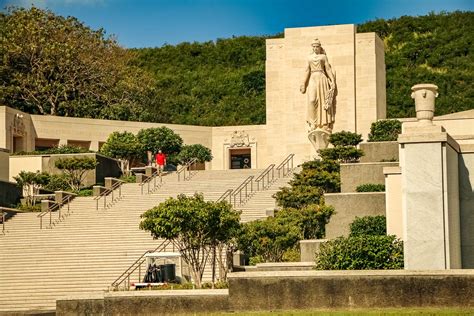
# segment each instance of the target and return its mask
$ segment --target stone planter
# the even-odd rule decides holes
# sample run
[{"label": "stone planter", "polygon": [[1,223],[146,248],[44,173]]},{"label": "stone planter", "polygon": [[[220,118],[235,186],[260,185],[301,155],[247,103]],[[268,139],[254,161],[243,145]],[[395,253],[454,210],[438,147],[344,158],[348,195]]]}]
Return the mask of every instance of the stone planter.
[{"label": "stone planter", "polygon": [[434,116],[435,104],[435,99],[438,95],[438,87],[433,84],[417,84],[412,87],[412,91],[411,97],[415,100],[416,116],[417,120],[421,122],[431,122]]}]

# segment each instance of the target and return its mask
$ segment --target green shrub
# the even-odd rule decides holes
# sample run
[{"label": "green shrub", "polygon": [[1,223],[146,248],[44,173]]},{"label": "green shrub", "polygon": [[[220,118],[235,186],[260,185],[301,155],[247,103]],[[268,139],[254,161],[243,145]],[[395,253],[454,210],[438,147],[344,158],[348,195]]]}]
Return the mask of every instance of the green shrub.
[{"label": "green shrub", "polygon": [[379,269],[403,269],[403,243],[394,236],[376,236],[364,235],[366,236],[348,237],[341,237],[327,242],[321,245],[320,251],[315,258],[317,270],[356,270]]},{"label": "green shrub", "polygon": [[311,204],[301,209],[284,209],[277,211],[275,217],[277,221],[283,225],[292,226],[296,226],[300,234],[300,239],[319,239],[325,237],[325,225],[328,223],[331,216],[334,212],[334,208],[332,206]]},{"label": "green shrub", "polygon": [[398,136],[401,132],[401,122],[398,120],[381,120],[376,122],[372,123],[370,133],[368,138],[368,142],[389,141],[397,141]]},{"label": "green shrub", "polygon": [[119,179],[127,183],[136,183],[136,175],[122,175]]},{"label": "green shrub", "polygon": [[302,185],[287,187],[280,188],[282,189],[273,195],[276,200],[278,205],[284,208],[290,208],[299,209],[311,204],[319,204],[321,199],[324,192],[321,188],[316,186]]},{"label": "green shrub", "polygon": [[70,186],[68,182],[67,176],[63,174],[51,174],[49,178],[49,182],[42,188],[49,191],[67,191],[71,190]]},{"label": "green shrub", "polygon": [[363,151],[354,147],[348,147],[342,146],[344,147],[338,147],[322,149],[318,150],[320,157],[324,160],[329,160],[336,161],[342,163],[353,163],[358,162],[360,158],[364,155]]},{"label": "green shrub", "polygon": [[295,247],[300,238],[300,233],[298,225],[289,225],[278,220],[274,217],[269,217],[265,219],[253,221],[243,224],[240,234],[237,239],[237,248],[249,256],[251,265],[262,262],[281,262],[286,251]]},{"label": "green shrub", "polygon": [[309,161],[302,164],[302,171],[294,175],[294,179],[290,183],[291,187],[302,186],[313,186],[320,187],[324,193],[340,192],[340,166],[336,161],[330,160],[312,160],[314,161]]},{"label": "green shrub", "polygon": [[60,145],[60,146],[47,149],[43,150],[37,150],[29,152],[17,152],[12,154],[15,155],[41,155],[60,154],[67,154],[82,153],[86,153],[91,152],[91,151],[84,148],[78,146],[66,145]]},{"label": "green shrub", "polygon": [[363,184],[356,187],[356,192],[384,192],[385,190],[385,185],[381,184],[374,184],[370,183],[368,184]]},{"label": "green shrub", "polygon": [[92,196],[93,194],[93,190],[88,188],[84,188],[80,190],[75,192],[77,195],[78,196],[82,197],[87,196]]},{"label": "green shrub", "polygon": [[357,217],[350,225],[350,236],[353,237],[370,235],[383,236],[387,234],[386,227],[386,217],[382,215],[378,216],[366,216],[361,218]]},{"label": "green shrub", "polygon": [[351,146],[357,146],[362,140],[362,135],[360,134],[355,133],[346,131],[342,131],[340,132],[334,133],[330,135],[329,140],[329,141],[332,145],[336,147]]},{"label": "green shrub", "polygon": [[177,155],[177,159],[181,164],[185,164],[189,162],[193,159],[195,158],[201,163],[207,162],[212,160],[212,156],[211,151],[210,149],[200,144],[195,144],[191,145],[184,145],[181,150],[179,154]]}]

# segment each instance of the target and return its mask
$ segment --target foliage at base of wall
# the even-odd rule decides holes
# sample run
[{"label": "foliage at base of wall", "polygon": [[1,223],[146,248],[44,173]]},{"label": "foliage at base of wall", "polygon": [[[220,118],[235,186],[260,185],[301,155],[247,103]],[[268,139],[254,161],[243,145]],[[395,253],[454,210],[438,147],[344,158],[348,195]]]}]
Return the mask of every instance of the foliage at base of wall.
[{"label": "foliage at base of wall", "polygon": [[316,269],[321,270],[360,270],[383,269],[403,269],[403,243],[394,236],[377,236],[365,235],[367,236],[347,237],[341,237],[327,242],[321,245],[319,254],[315,257]]},{"label": "foliage at base of wall", "polygon": [[398,120],[379,120],[371,124],[370,134],[368,136],[368,142],[396,141],[398,137],[398,135],[402,133],[401,129],[402,123]]},{"label": "foliage at base of wall", "polygon": [[368,184],[362,184],[356,187],[356,192],[384,192],[385,190],[385,185],[383,184],[376,184],[370,183]]},{"label": "foliage at base of wall", "polygon": [[63,154],[85,153],[91,152],[93,152],[82,147],[69,145],[60,145],[60,146],[47,149],[43,150],[37,150],[29,152],[23,152],[25,151],[12,153],[11,155],[42,155]]},{"label": "foliage at base of wall", "polygon": [[349,237],[339,237],[322,244],[315,258],[316,265],[316,269],[321,270],[349,270],[382,269],[403,269],[403,242],[394,236],[386,236],[386,220],[385,216],[366,216],[361,218],[356,218],[350,225],[350,233]]},{"label": "foliage at base of wall", "polygon": [[250,264],[254,264],[262,262],[271,262],[292,261],[299,255],[296,249],[299,240],[304,239],[315,239],[322,238],[325,234],[325,226],[334,212],[334,208],[323,204],[311,204],[299,209],[288,208],[277,211],[274,217],[269,217],[265,219],[245,223],[237,240],[237,248],[245,253],[250,259]]},{"label": "foliage at base of wall", "polygon": [[369,235],[374,236],[385,236],[387,232],[386,227],[386,217],[382,215],[377,216],[371,216],[357,217],[350,225],[350,236],[352,237],[365,236]]}]

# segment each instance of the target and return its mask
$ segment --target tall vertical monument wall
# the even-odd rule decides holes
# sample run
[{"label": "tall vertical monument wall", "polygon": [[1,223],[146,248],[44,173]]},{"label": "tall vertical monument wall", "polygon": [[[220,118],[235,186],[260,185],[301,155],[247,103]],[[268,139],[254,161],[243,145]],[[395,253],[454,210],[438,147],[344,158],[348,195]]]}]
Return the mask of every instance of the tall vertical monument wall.
[{"label": "tall vertical monument wall", "polygon": [[384,49],[382,40],[374,33],[362,33],[356,34],[356,25],[336,25],[326,26],[285,29],[284,38],[268,39],[266,45],[266,136],[267,140],[266,161],[271,162],[279,161],[290,153],[294,153],[297,163],[315,158],[316,154],[307,137],[306,118],[307,95],[300,92],[299,88],[304,77],[304,73],[307,57],[311,51],[311,41],[318,37],[336,76],[337,92],[335,108],[335,122],[333,132],[344,130],[361,133],[366,140],[372,122],[386,117],[385,74]]}]

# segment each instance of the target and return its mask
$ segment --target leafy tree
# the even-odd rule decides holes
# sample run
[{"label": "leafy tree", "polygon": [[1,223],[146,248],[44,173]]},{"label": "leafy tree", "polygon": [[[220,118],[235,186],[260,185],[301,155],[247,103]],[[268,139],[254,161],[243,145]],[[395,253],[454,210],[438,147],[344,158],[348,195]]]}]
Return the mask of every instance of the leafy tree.
[{"label": "leafy tree", "polygon": [[120,47],[113,38],[106,38],[104,29],[92,30],[73,17],[64,18],[48,11],[33,7],[29,9],[16,8],[11,9],[5,14],[0,15],[0,23],[2,27],[0,39],[0,67],[1,71],[0,102],[7,104],[27,112],[44,114],[115,119],[136,119],[140,114],[141,104],[153,90],[153,81],[143,70],[131,65],[135,54]]},{"label": "leafy tree", "polygon": [[34,204],[34,195],[37,194],[40,188],[48,183],[49,179],[49,175],[46,173],[37,171],[35,172],[21,171],[18,175],[13,177],[17,183],[18,187],[22,188],[23,194],[25,198],[25,204],[30,207]]},{"label": "leafy tree", "polygon": [[53,174],[49,175],[48,183],[43,186],[43,189],[51,191],[67,191],[71,190],[71,188],[68,180],[68,176],[64,174]]},{"label": "leafy tree", "polygon": [[344,270],[403,269],[403,242],[399,240],[394,236],[363,235],[355,237],[340,237],[322,244],[320,248],[320,252],[316,255],[316,269],[321,270]]},{"label": "leafy tree", "polygon": [[474,88],[471,83],[474,82],[474,57],[472,47],[472,35],[474,31],[474,11],[465,12],[457,11],[453,12],[431,13],[427,15],[414,17],[406,16],[387,20],[379,19],[362,24],[358,26],[358,32],[376,32],[384,42],[385,52],[387,90],[387,114],[388,118],[415,117],[415,110],[410,94],[410,87],[421,82],[432,82],[439,86],[439,96],[436,101],[435,115],[439,115],[466,110],[474,109]]},{"label": "leafy tree", "polygon": [[300,239],[319,239],[325,237],[325,225],[328,223],[331,216],[334,212],[334,208],[332,206],[313,204],[311,204],[301,209],[291,209],[291,208],[279,210],[275,216],[277,221],[284,225],[297,226],[300,233]]},{"label": "leafy tree", "polygon": [[77,191],[81,189],[85,176],[87,171],[95,169],[98,163],[95,158],[89,157],[73,157],[69,158],[61,158],[55,161],[55,167],[63,171],[67,178],[69,185],[72,189]]},{"label": "leafy tree", "polygon": [[178,161],[182,164],[185,164],[195,158],[201,163],[208,161],[211,161],[213,157],[210,149],[200,144],[196,144],[192,145],[184,145],[181,150],[177,157]]},{"label": "leafy tree", "polygon": [[373,235],[374,236],[384,236],[387,234],[386,225],[386,217],[381,215],[379,216],[366,216],[361,218],[357,217],[350,225],[350,237]]},{"label": "leafy tree", "polygon": [[368,139],[369,142],[392,141],[396,141],[398,137],[401,132],[402,123],[398,120],[379,120],[371,124],[371,130]]},{"label": "leafy tree", "polygon": [[134,164],[134,162],[141,158],[143,154],[142,146],[135,135],[129,132],[113,132],[108,138],[99,151],[106,156],[113,158],[119,159],[121,161],[120,166],[123,174],[128,174],[130,166]]},{"label": "leafy tree", "polygon": [[261,261],[266,262],[281,262],[286,251],[294,247],[300,239],[300,231],[298,225],[289,225],[280,221],[273,217],[269,217],[263,220],[252,221],[244,224],[240,235],[238,239],[238,248],[250,257],[253,263]]},{"label": "leafy tree", "polygon": [[137,135],[138,140],[142,146],[143,150],[147,151],[151,151],[153,153],[157,153],[160,149],[164,153],[169,156],[168,160],[170,160],[169,158],[179,153],[182,147],[183,141],[181,137],[169,128],[163,126],[158,128],[149,128],[140,130]]},{"label": "leafy tree", "polygon": [[[206,202],[201,194],[197,194],[192,197],[187,197],[181,194],[176,198],[170,198],[152,209],[145,212],[142,216],[143,220],[140,224],[140,228],[148,231],[156,238],[163,238],[172,241],[178,248],[182,256],[184,261],[190,265],[192,272],[192,276],[198,288],[201,288],[202,282],[202,277],[205,267],[210,255],[215,253],[215,249],[228,244],[237,233],[239,227],[240,213],[234,211],[230,205],[226,202]],[[214,266],[215,260],[212,259],[214,271]],[[223,264],[222,257],[219,261]]]}]

